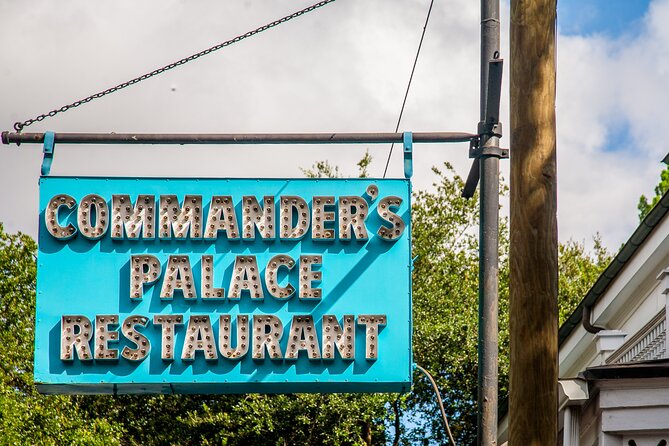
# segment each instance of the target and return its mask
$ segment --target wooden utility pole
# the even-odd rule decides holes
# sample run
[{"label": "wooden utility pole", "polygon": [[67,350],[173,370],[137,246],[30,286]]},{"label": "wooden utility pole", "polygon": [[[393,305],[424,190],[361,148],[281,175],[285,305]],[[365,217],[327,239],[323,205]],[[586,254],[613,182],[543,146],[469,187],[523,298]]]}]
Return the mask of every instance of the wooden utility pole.
[{"label": "wooden utility pole", "polygon": [[551,445],[557,442],[557,380],[558,376],[557,309],[558,258],[556,209],[557,205],[556,164],[555,100],[556,82],[555,67],[556,53],[556,0],[511,0],[510,57],[510,119],[511,171],[510,306],[510,377],[509,432],[511,446]]}]

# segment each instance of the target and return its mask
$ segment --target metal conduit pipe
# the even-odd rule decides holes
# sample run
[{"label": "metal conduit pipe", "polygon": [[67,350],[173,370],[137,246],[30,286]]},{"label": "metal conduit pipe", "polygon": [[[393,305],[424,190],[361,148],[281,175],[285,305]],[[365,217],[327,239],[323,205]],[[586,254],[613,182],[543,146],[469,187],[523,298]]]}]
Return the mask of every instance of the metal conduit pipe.
[{"label": "metal conduit pipe", "polygon": [[[85,144],[324,144],[387,143],[403,143],[403,133],[274,133],[269,134],[259,133],[237,134],[160,134],[138,133],[66,133],[56,132],[54,143]],[[414,132],[412,138],[414,143],[445,143],[468,142],[478,139],[478,135],[462,132]],[[44,143],[44,133],[18,133],[5,131],[1,133],[2,143],[6,144],[17,143]]]}]

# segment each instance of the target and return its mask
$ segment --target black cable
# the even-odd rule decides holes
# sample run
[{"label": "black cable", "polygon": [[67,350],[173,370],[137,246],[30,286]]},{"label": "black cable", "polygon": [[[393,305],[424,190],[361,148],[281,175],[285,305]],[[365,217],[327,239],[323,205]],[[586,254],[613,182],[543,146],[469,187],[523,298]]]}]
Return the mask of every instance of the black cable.
[{"label": "black cable", "polygon": [[[427,14],[425,22],[416,54],[410,76],[405,93],[401,108],[395,130],[395,133],[397,133],[399,128],[402,117],[405,107],[410,88],[419,56],[429,20],[433,5],[434,1],[435,0],[431,0]],[[383,178],[387,177],[386,176],[389,164],[391,158],[395,143],[392,143],[386,163],[384,171]]]},{"label": "black cable", "polygon": [[27,120],[23,122],[16,122],[13,127],[18,133],[24,128],[36,122],[42,121],[46,118],[79,106],[83,104],[117,91],[167,71],[203,56],[248,38],[319,8],[335,1],[336,0],[324,0],[269,23],[219,44],[167,65],[135,78],[82,99]]},{"label": "black cable", "polygon": [[434,391],[436,395],[438,403],[443,420],[449,439],[452,445],[456,445],[454,438],[450,429],[448,421],[443,404],[441,396],[436,383],[430,373],[425,369],[419,365],[415,364],[416,368],[425,374],[428,379],[432,385]]}]

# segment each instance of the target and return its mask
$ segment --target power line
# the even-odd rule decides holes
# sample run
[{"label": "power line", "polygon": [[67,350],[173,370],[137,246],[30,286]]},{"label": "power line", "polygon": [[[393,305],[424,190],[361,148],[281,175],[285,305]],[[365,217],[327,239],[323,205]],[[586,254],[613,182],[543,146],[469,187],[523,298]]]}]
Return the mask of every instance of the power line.
[{"label": "power line", "polygon": [[419,365],[415,364],[416,368],[420,370],[427,377],[431,384],[436,395],[437,400],[438,404],[447,433],[447,434],[452,445],[456,445],[454,438],[451,431],[445,411],[442,399],[436,383],[431,374],[425,369]]},{"label": "power line", "polygon": [[[401,108],[395,130],[397,132],[400,124],[405,107],[410,88],[419,56],[429,20],[433,5],[434,1],[435,0],[431,0],[424,25],[411,72],[410,76],[405,93]],[[384,179],[386,176],[389,164],[391,158],[395,143],[392,143],[387,159],[383,175]]]},{"label": "power line", "polygon": [[209,48],[177,61],[112,87],[48,112],[22,122],[15,122],[14,128],[18,133],[24,128],[34,123],[76,107],[130,86],[201,57],[236,43],[310,12],[335,1],[336,0],[324,0],[252,30]]}]

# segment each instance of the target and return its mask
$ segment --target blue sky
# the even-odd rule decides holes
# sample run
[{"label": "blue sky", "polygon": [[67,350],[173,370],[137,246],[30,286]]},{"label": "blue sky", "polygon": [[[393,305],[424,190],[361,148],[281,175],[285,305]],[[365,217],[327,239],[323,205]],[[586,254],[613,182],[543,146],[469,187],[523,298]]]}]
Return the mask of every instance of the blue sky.
[{"label": "blue sky", "polygon": [[666,26],[669,15],[669,0],[558,0],[558,79],[557,107],[558,137],[558,205],[561,239],[589,240],[587,233],[600,232],[607,246],[614,249],[627,239],[639,223],[636,217],[636,205],[641,194],[651,195],[664,165],[660,162],[668,149],[658,147],[652,140],[653,131],[652,116],[663,113],[661,105],[667,94],[666,88],[669,70],[669,31]]},{"label": "blue sky", "polygon": [[[587,36],[598,35],[613,40],[634,39],[643,29],[643,18],[648,11],[650,0],[558,0],[558,25],[560,34],[567,36]],[[635,142],[630,131],[630,124],[624,117],[612,116],[607,121],[608,133],[603,149],[607,152],[627,151],[634,152]]]},{"label": "blue sky", "polygon": [[561,33],[565,35],[602,33],[614,37],[622,34],[637,33],[641,27],[640,20],[648,9],[649,0],[558,0],[558,25]]}]

